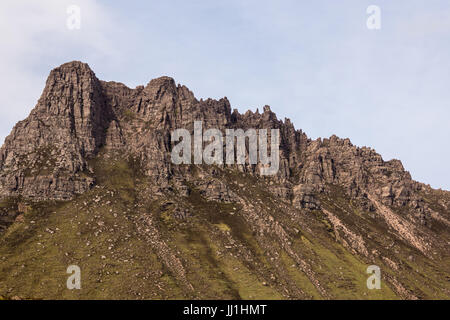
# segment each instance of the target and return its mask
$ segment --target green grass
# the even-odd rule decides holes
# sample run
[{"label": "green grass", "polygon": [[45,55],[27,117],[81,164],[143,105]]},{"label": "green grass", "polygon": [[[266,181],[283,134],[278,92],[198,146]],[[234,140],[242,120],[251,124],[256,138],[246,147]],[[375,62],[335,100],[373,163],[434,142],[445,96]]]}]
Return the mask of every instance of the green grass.
[{"label": "green grass", "polygon": [[308,238],[303,236],[295,242],[295,246],[307,247],[308,257],[317,261],[313,265],[313,269],[320,278],[322,285],[324,285],[334,298],[341,299],[396,299],[397,297],[388,284],[383,282],[380,290],[368,290],[366,283],[369,276],[366,272],[368,265],[348,252],[345,248],[335,242],[327,242],[327,247],[312,237]]},{"label": "green grass", "polygon": [[296,285],[313,299],[320,299],[322,298],[320,293],[311,282],[304,272],[300,270],[294,260],[284,251],[283,251],[281,255],[282,260],[289,273],[289,275]]},{"label": "green grass", "polygon": [[[144,282],[143,277],[159,279],[163,274],[163,268],[156,255],[144,242],[139,240],[134,225],[120,211],[116,218],[108,211],[117,210],[118,206],[105,206],[94,213],[87,207],[83,210],[71,203],[60,206],[56,205],[47,205],[45,209],[36,207],[26,218],[24,223],[14,224],[0,240],[0,259],[4,257],[0,266],[0,294],[10,296],[16,295],[36,299],[46,298],[81,299],[125,298],[136,297],[138,293],[149,298],[165,298],[164,292],[155,291],[151,280]],[[82,275],[82,290],[67,290],[66,285],[67,276],[66,268],[72,264],[80,266]],[[85,199],[81,198],[76,203],[80,204]],[[91,196],[98,196],[98,191]],[[48,233],[47,229],[54,233]],[[102,227],[98,226],[101,221]]]}]

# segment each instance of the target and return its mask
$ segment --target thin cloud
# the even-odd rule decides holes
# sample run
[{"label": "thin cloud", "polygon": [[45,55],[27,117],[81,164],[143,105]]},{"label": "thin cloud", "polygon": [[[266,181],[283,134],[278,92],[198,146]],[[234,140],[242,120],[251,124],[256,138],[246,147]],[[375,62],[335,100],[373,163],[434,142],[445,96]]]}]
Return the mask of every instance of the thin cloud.
[{"label": "thin cloud", "polygon": [[53,1],[49,0],[39,1],[25,0],[27,1],[1,1],[0,6],[0,36],[2,40],[2,49],[0,53],[0,84],[2,91],[0,98],[1,109],[0,114],[0,138],[2,142],[11,129],[14,123],[26,117],[36,102],[45,84],[45,77],[49,70],[64,62],[77,59],[98,60],[115,54],[113,39],[109,39],[105,36],[106,32],[112,28],[113,22],[106,9],[101,6],[94,1],[85,0],[75,2],[81,9],[81,30],[69,30],[66,25],[68,15],[66,10],[69,5],[75,4],[71,1]]}]

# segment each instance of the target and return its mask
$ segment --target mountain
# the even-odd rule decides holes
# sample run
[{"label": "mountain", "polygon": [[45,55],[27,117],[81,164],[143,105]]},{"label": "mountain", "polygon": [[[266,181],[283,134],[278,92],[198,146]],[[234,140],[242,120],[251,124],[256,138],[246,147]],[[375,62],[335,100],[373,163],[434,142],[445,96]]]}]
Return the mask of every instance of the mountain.
[{"label": "mountain", "polygon": [[[287,119],[280,121],[267,105],[262,113],[247,111],[244,115],[232,109],[227,98],[198,100],[191,91],[168,77],[160,77],[132,90],[121,83],[100,81],[86,63],[74,61],[52,70],[37,105],[26,119],[17,123],[0,150],[0,296],[39,299],[59,298],[168,299],[188,298],[225,299],[450,299],[450,192],[434,189],[412,179],[399,160],[386,161],[371,148],[354,146],[349,139],[334,137],[312,140]],[[171,132],[182,127],[193,133],[195,121],[202,121],[203,129],[280,129],[279,171],[274,175],[260,175],[261,164],[174,164],[171,160],[172,143]],[[68,265],[78,265],[81,270],[81,290],[69,290],[66,286]],[[381,289],[367,289],[367,267],[377,265],[381,272]]]}]

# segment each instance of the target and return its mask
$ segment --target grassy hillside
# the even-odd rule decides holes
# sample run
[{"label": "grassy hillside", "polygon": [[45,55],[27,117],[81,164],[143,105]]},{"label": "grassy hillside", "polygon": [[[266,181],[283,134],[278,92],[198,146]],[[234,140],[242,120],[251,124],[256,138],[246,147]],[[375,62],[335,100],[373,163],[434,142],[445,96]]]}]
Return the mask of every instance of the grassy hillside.
[{"label": "grassy hillside", "polygon": [[[268,192],[263,181],[246,177],[236,172],[221,172],[221,178],[243,199],[242,203],[228,203],[209,201],[191,184],[188,197],[157,196],[145,192],[148,182],[140,175],[138,166],[125,160],[109,161],[96,160],[95,175],[98,185],[88,192],[68,202],[26,202],[20,199],[3,201],[2,206],[18,210],[18,203],[25,207],[6,231],[0,234],[0,294],[3,298],[56,299],[177,299],[192,298],[217,299],[396,299],[401,297],[396,281],[421,298],[448,298],[448,282],[441,282],[449,274],[438,270],[437,265],[449,265],[450,260],[431,261],[399,242],[395,243],[399,250],[394,263],[382,258],[388,254],[385,248],[393,238],[382,223],[353,207],[338,190],[331,197],[322,199],[324,206],[336,213],[351,228],[378,235],[385,233],[385,237],[374,237],[368,247],[381,253],[373,259],[354,252],[336,237],[335,227],[322,212],[302,212],[294,210]],[[244,200],[253,199],[254,211],[272,217],[282,225],[290,239],[288,244],[277,238],[276,233],[262,234],[250,218]],[[366,267],[376,262],[383,270],[382,290],[368,290],[366,284]],[[66,283],[68,276],[66,270],[69,265],[78,265],[81,269],[81,290],[67,290]],[[310,278],[317,279],[327,296],[323,295]],[[303,261],[311,268],[311,275],[307,274],[298,259]],[[179,215],[180,208],[184,208],[190,213],[183,217]]]}]

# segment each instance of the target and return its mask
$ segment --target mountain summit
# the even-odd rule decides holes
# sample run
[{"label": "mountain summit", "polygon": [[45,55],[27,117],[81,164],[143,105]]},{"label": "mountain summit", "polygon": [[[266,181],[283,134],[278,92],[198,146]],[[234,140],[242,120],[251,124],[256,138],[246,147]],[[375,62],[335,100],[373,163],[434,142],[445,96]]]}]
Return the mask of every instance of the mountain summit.
[{"label": "mountain summit", "polygon": [[[372,148],[354,146],[349,139],[336,138],[310,140],[302,130],[296,130],[289,119],[282,121],[265,105],[262,113],[247,111],[244,115],[232,109],[227,98],[216,100],[197,100],[192,92],[169,77],[154,78],[147,85],[131,89],[121,83],[100,81],[87,64],[75,60],[51,71],[39,101],[26,119],[16,124],[0,151],[0,296],[34,298],[126,298],[309,299],[450,298],[450,192],[437,190],[412,179],[399,160],[384,161]],[[210,165],[176,165],[171,162],[172,132],[182,127],[193,133],[195,121],[202,121],[204,129],[280,129],[280,164],[276,176],[260,176],[260,164]],[[68,265],[79,265],[82,273],[82,290],[71,291],[65,287]],[[366,269],[371,265],[379,266],[382,278],[382,289],[368,289]]]}]

